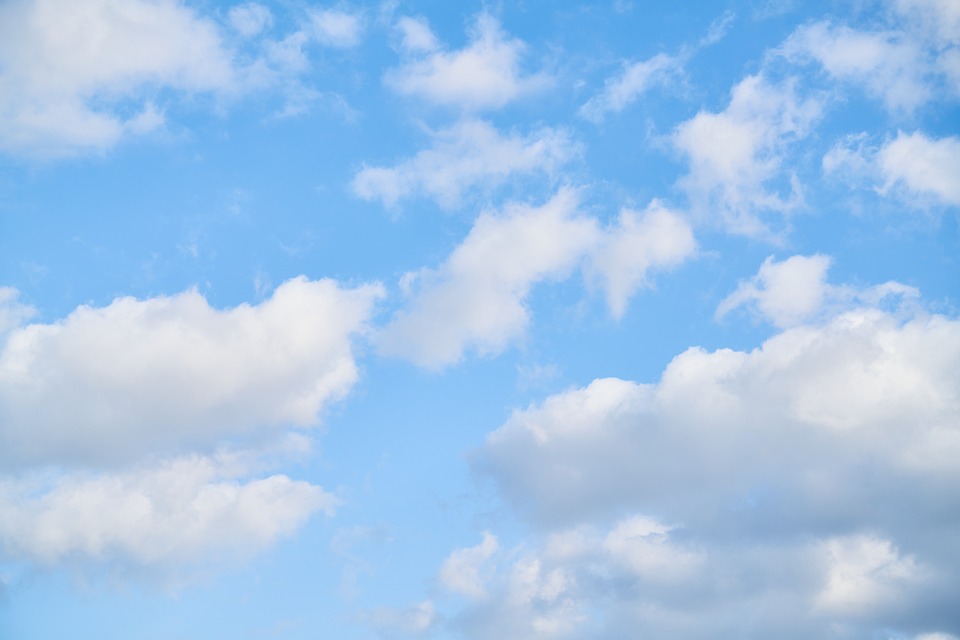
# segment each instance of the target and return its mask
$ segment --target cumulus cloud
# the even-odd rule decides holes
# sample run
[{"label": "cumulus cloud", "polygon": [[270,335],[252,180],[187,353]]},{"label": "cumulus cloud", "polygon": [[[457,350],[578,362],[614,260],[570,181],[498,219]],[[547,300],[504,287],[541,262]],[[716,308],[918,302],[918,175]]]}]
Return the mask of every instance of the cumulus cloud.
[{"label": "cumulus cloud", "polygon": [[533,285],[542,280],[561,277],[572,271],[586,251],[594,246],[599,234],[595,220],[578,214],[578,195],[570,189],[564,189],[541,207],[510,203],[499,213],[485,213],[479,216],[468,235],[440,267],[407,274],[402,283],[409,293],[408,301],[376,338],[382,354],[407,358],[422,366],[437,368],[458,362],[466,349],[473,349],[482,355],[498,353],[523,334],[529,314],[524,302]]},{"label": "cumulus cloud", "polygon": [[498,549],[497,538],[485,532],[482,542],[478,546],[454,550],[445,560],[440,570],[438,578],[440,583],[445,589],[473,598],[481,598],[485,596],[484,582],[481,576],[485,564]]},{"label": "cumulus cloud", "polygon": [[216,24],[176,2],[98,0],[79,3],[57,0],[14,0],[0,8],[0,151],[56,157],[78,151],[107,149],[128,133],[140,133],[158,127],[164,119],[149,101],[150,89],[160,87],[185,92],[231,93],[242,80]]},{"label": "cumulus cloud", "polygon": [[599,281],[606,293],[608,306],[613,316],[618,319],[623,317],[630,297],[642,286],[649,285],[648,274],[651,270],[669,268],[680,263],[695,251],[696,245],[690,226],[679,213],[669,210],[660,202],[655,200],[642,212],[626,208],[621,211],[615,224],[605,229],[599,244],[590,259],[587,268],[588,278]]},{"label": "cumulus cloud", "polygon": [[36,314],[36,310],[34,307],[18,302],[19,291],[12,287],[0,287],[0,340],[4,337],[7,332],[18,327],[24,322]]},{"label": "cumulus cloud", "polygon": [[0,478],[0,554],[49,566],[70,560],[158,568],[162,565],[203,562],[253,553],[299,528],[312,515],[321,510],[331,515],[337,500],[318,486],[279,474],[250,479],[237,478],[238,466],[227,458],[193,455],[173,458],[132,470],[108,472],[74,472],[54,475],[35,473],[19,478]]},{"label": "cumulus cloud", "polygon": [[718,113],[700,111],[695,117],[680,124],[673,133],[673,145],[689,159],[690,171],[678,183],[689,195],[697,210],[717,216],[722,224],[733,232],[749,235],[763,235],[769,233],[769,229],[761,214],[772,212],[784,213],[796,207],[799,201],[798,186],[793,182],[789,194],[784,195],[768,183],[779,177],[786,149],[790,142],[806,135],[810,127],[820,115],[821,105],[815,98],[799,98],[792,82],[776,85],[771,84],[762,75],[748,76],[733,88],[730,102],[726,109]]},{"label": "cumulus cloud", "polygon": [[624,64],[622,72],[617,76],[606,79],[603,91],[586,102],[579,110],[581,116],[593,122],[601,122],[608,113],[617,113],[627,107],[648,90],[669,83],[682,71],[681,61],[676,57],[661,53],[648,59]]},{"label": "cumulus cloud", "polygon": [[262,304],[217,311],[196,291],[144,300],[123,297],[102,308],[82,306],[57,323],[27,325],[10,332],[0,354],[0,460],[6,465],[105,463],[156,451],[176,451],[182,446],[208,448],[226,438],[248,436],[293,425],[315,425],[320,410],[331,400],[342,396],[358,378],[350,339],[362,330],[381,289],[375,285],[345,290],[331,280],[309,281],[302,277],[285,282]]},{"label": "cumulus cloud", "polygon": [[848,136],[836,143],[823,157],[823,168],[826,173],[840,176],[854,185],[871,185],[878,193],[895,197],[908,202],[911,206],[922,208],[931,204],[960,206],[960,190],[954,177],[960,169],[960,138],[952,135],[935,140],[918,131],[909,134],[899,130],[896,137],[881,144],[872,142],[865,134]]},{"label": "cumulus cloud", "polygon": [[470,31],[470,42],[463,49],[452,51],[435,49],[435,39],[425,22],[402,22],[404,60],[398,68],[388,71],[384,79],[387,85],[399,93],[419,97],[436,104],[472,110],[499,108],[524,95],[544,87],[550,80],[543,74],[525,75],[521,68],[521,60],[526,47],[521,40],[508,38],[493,15],[483,13],[478,15]]},{"label": "cumulus cloud", "polygon": [[338,48],[353,48],[360,44],[363,26],[362,20],[359,15],[333,9],[312,9],[309,13],[313,34],[317,41],[326,46]]},{"label": "cumulus cloud", "polygon": [[[522,564],[536,567],[536,576],[555,575],[556,597],[523,610],[500,580],[511,568],[487,579],[488,600],[467,607],[458,619],[470,638],[517,634],[527,637],[618,637],[639,631],[656,637],[863,637],[890,630],[907,635],[958,632],[950,594],[957,593],[960,557],[953,549],[958,471],[954,462],[960,450],[960,321],[921,312],[907,318],[858,302],[819,322],[787,328],[751,352],[691,348],[670,361],[659,381],[648,385],[611,377],[556,394],[511,416],[472,457],[476,470],[496,482],[503,496],[533,525],[534,535],[522,544]],[[822,283],[823,260],[811,259],[786,266],[810,272],[812,282]],[[532,620],[554,613],[569,625],[532,632]]]},{"label": "cumulus cloud", "polygon": [[927,62],[920,44],[894,31],[870,32],[856,30],[846,26],[836,26],[826,22],[819,22],[799,28],[784,44],[783,50],[787,57],[795,60],[812,59],[818,62],[828,74],[835,78],[864,84],[871,93],[882,100],[887,108],[895,111],[910,112],[931,98],[932,91],[925,78]]},{"label": "cumulus cloud", "polygon": [[459,205],[465,192],[473,188],[493,188],[513,175],[543,172],[550,175],[578,152],[578,147],[563,130],[544,128],[527,135],[502,135],[489,123],[481,120],[468,119],[434,133],[432,147],[393,167],[365,166],[357,173],[351,185],[355,193],[366,200],[379,199],[387,206],[394,206],[399,200],[423,194],[435,200],[444,208],[451,209]]},{"label": "cumulus cloud", "polygon": [[228,13],[228,19],[231,26],[241,35],[245,37],[250,37],[258,34],[271,25],[273,21],[272,14],[268,8],[256,2],[249,2],[231,8]]},{"label": "cumulus cloud", "polygon": [[352,341],[363,332],[381,289],[378,284],[347,289],[330,280],[311,281],[301,277],[285,282],[260,304],[216,310],[196,291],[142,300],[121,298],[102,308],[82,306],[58,322],[24,324],[29,314],[20,313],[19,325],[7,333],[0,354],[0,557],[48,565],[76,562],[159,569],[249,554],[296,530],[315,512],[331,513],[338,500],[318,486],[269,471],[309,452],[309,440],[288,429],[315,426],[325,405],[345,394],[358,379]]}]

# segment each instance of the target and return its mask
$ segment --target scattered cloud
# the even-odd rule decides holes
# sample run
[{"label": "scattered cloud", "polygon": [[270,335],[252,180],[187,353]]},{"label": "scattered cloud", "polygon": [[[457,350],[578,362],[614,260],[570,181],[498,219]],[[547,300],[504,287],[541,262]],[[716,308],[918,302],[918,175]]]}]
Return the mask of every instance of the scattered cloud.
[{"label": "scattered cloud", "polygon": [[121,298],[102,308],[82,306],[58,323],[27,325],[10,332],[0,354],[0,457],[6,468],[39,464],[110,464],[150,453],[209,448],[225,440],[279,431],[291,425],[312,426],[326,403],[345,394],[358,378],[350,339],[363,330],[381,289],[375,285],[345,290],[329,279],[312,282],[299,277],[280,285],[269,299],[255,306],[243,305],[227,310],[213,309],[197,291],[143,300]]},{"label": "scattered cloud", "polygon": [[231,94],[242,82],[241,74],[222,39],[218,25],[176,2],[98,0],[78,3],[61,0],[15,0],[0,8],[0,151],[50,157],[107,149],[126,135],[146,132],[162,124],[162,115],[151,102],[152,88],[165,88],[188,93]]},{"label": "scattered cloud", "polygon": [[586,268],[588,280],[599,281],[606,293],[608,306],[612,315],[619,320],[625,314],[628,302],[637,289],[649,285],[648,274],[651,270],[669,268],[680,264],[696,250],[696,243],[690,226],[679,213],[669,210],[660,202],[655,200],[642,212],[622,208],[615,224],[605,229],[598,247],[593,253]]},{"label": "scattered cloud", "polygon": [[352,48],[360,45],[363,28],[363,23],[360,15],[333,9],[310,9],[309,16],[313,35],[320,44],[336,48]]},{"label": "scattered cloud", "polygon": [[20,326],[24,322],[36,314],[36,310],[34,307],[18,302],[19,291],[12,287],[0,287],[0,340],[4,337],[8,331],[12,330]]},{"label": "scattered cloud", "polygon": [[734,87],[728,108],[718,113],[700,111],[695,117],[680,124],[673,133],[673,145],[689,159],[690,171],[678,183],[689,194],[696,210],[719,218],[719,222],[733,233],[755,236],[770,234],[769,226],[762,218],[763,214],[788,212],[802,202],[796,180],[792,175],[790,194],[783,195],[769,183],[781,176],[783,159],[790,142],[806,135],[810,127],[820,117],[821,105],[817,99],[800,99],[792,80],[776,86],[759,74],[745,78]]},{"label": "scattered cloud", "polygon": [[468,119],[433,134],[433,147],[393,167],[363,167],[355,176],[352,186],[355,193],[366,200],[379,199],[388,207],[395,205],[399,200],[423,194],[435,200],[445,209],[453,209],[460,205],[464,193],[473,188],[492,188],[506,181],[511,175],[541,172],[550,175],[579,152],[578,147],[563,130],[544,128],[527,135],[501,135],[489,122]]},{"label": "scattered cloud", "polygon": [[578,214],[578,194],[570,189],[563,189],[540,208],[524,204],[509,204],[499,213],[485,213],[479,216],[469,234],[440,267],[407,274],[402,284],[409,294],[406,307],[397,313],[376,338],[383,355],[404,357],[426,367],[439,368],[457,362],[469,347],[482,355],[500,352],[524,333],[529,314],[524,302],[532,286],[542,280],[563,277],[575,268],[584,254],[594,246],[599,234],[595,220]]},{"label": "scattered cloud", "polygon": [[588,120],[598,123],[602,121],[608,113],[618,113],[634,102],[644,93],[650,89],[670,83],[682,72],[682,64],[679,58],[661,53],[649,59],[625,64],[620,75],[606,79],[603,91],[586,102],[579,110],[579,114]]},{"label": "scattered cloud", "polygon": [[273,16],[269,9],[263,5],[256,2],[249,2],[232,7],[228,13],[228,20],[230,24],[241,36],[250,37],[257,35],[273,24]]},{"label": "scattered cloud", "polygon": [[475,599],[482,598],[486,595],[481,575],[487,562],[498,549],[497,538],[485,532],[482,541],[478,546],[454,550],[447,558],[441,567],[438,578],[441,585],[448,590]]},{"label": "scattered cloud", "polygon": [[960,206],[960,190],[954,177],[960,169],[960,138],[952,136],[937,139],[931,138],[919,131],[907,134],[900,130],[896,137],[881,144],[871,141],[866,134],[848,136],[840,140],[825,154],[822,164],[826,173],[840,176],[852,184],[870,186],[880,194],[893,196],[908,203],[912,209],[922,209],[932,204]]},{"label": "scattered cloud", "polygon": [[70,560],[158,568],[246,556],[271,544],[279,537],[296,531],[309,517],[320,510],[331,515],[338,500],[317,486],[281,475],[250,479],[237,478],[239,470],[233,461],[209,456],[190,455],[173,458],[132,470],[105,472],[72,472],[57,474],[34,473],[18,479],[0,478],[0,549],[4,555],[49,566]]},{"label": "scattered cloud", "polygon": [[464,49],[453,51],[437,50],[432,48],[435,39],[424,21],[416,23],[402,22],[399,27],[404,34],[403,47],[404,58],[398,68],[388,71],[384,79],[389,87],[401,94],[420,97],[435,104],[458,107],[471,111],[501,107],[522,96],[543,88],[550,82],[545,74],[526,75],[521,68],[521,60],[526,47],[522,41],[510,38],[503,33],[497,20],[489,14],[481,13],[477,17],[470,31],[470,42]]}]

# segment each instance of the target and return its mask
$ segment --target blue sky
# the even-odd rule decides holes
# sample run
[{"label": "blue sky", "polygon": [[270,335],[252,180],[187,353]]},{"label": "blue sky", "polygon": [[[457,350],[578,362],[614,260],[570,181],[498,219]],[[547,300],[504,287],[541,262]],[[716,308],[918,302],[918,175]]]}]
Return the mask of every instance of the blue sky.
[{"label": "blue sky", "polygon": [[0,5],[0,638],[164,640],[223,638],[798,638],[956,640],[960,635],[960,501],[960,4],[952,0],[701,2],[350,3],[7,0]]}]

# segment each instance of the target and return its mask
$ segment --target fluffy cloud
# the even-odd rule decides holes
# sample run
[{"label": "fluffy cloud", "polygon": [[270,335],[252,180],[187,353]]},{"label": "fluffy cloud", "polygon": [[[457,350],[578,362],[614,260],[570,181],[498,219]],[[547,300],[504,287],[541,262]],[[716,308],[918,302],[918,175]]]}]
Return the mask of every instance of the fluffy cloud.
[{"label": "fluffy cloud", "polygon": [[817,61],[832,76],[838,79],[862,83],[891,110],[909,112],[930,99],[932,92],[925,79],[926,60],[920,45],[896,32],[866,32],[824,22],[819,22],[801,28],[788,39],[783,49],[787,56],[795,60],[809,58]]},{"label": "fluffy cloud", "polygon": [[433,147],[393,167],[365,167],[356,174],[352,184],[355,193],[366,200],[379,199],[387,206],[393,206],[398,200],[422,193],[434,199],[442,206],[449,209],[458,206],[465,191],[475,187],[493,187],[505,181],[512,175],[541,171],[551,174],[561,165],[577,153],[578,148],[564,131],[545,128],[526,136],[516,135],[503,136],[487,122],[469,119],[433,134]]},{"label": "fluffy cloud", "polygon": [[804,136],[821,111],[820,103],[812,98],[804,100],[798,97],[792,83],[774,86],[760,75],[747,77],[733,88],[730,104],[724,111],[717,113],[701,111],[693,118],[680,124],[673,133],[673,143],[689,160],[690,172],[680,180],[680,185],[688,192],[697,210],[719,216],[721,223],[733,232],[751,235],[763,235],[770,231],[760,216],[766,212],[785,212],[796,206],[798,197],[796,184],[786,197],[767,184],[779,176],[786,146],[793,140]]},{"label": "fluffy cloud", "polygon": [[343,395],[358,377],[351,350],[351,337],[362,330],[380,290],[376,285],[344,290],[330,280],[312,282],[300,277],[279,286],[270,299],[256,306],[243,305],[227,310],[214,310],[197,291],[143,300],[121,298],[102,308],[81,307],[57,323],[28,325],[10,332],[0,354],[0,457],[5,465],[109,463],[154,452],[177,451],[184,447],[210,448],[223,440],[296,425],[312,426],[327,402]]},{"label": "fluffy cloud", "polygon": [[501,107],[523,95],[541,88],[549,81],[542,75],[525,75],[521,70],[521,58],[526,46],[521,40],[508,38],[501,30],[495,18],[485,13],[478,16],[471,30],[469,44],[459,51],[434,50],[435,39],[425,23],[408,21],[400,24],[402,33],[405,58],[400,67],[388,72],[385,77],[386,84],[401,94],[421,97],[433,103],[473,110]]},{"label": "fluffy cloud", "polygon": [[648,284],[648,274],[651,270],[671,267],[680,263],[695,251],[696,245],[691,228],[681,215],[666,208],[659,201],[653,201],[643,213],[628,208],[621,211],[615,224],[605,230],[598,247],[594,252],[587,267],[588,278],[599,281],[605,290],[609,309],[615,318],[622,318],[626,310],[628,301],[638,288]]},{"label": "fluffy cloud", "polygon": [[358,378],[351,342],[365,327],[381,288],[375,284],[346,290],[330,280],[310,281],[301,277],[282,284],[266,302],[223,310],[214,309],[195,291],[144,300],[121,298],[102,308],[81,307],[57,323],[21,325],[8,333],[0,351],[0,529],[0,557],[51,565],[76,561],[159,569],[251,553],[294,531],[316,511],[331,513],[337,500],[318,486],[279,474],[263,473],[309,451],[308,439],[285,431],[294,426],[313,427],[323,406],[346,393]]},{"label": "fluffy cloud", "polygon": [[[469,638],[517,634],[527,637],[621,637],[629,630],[668,637],[866,637],[890,628],[909,635],[958,631],[949,594],[956,594],[960,556],[953,550],[958,472],[954,462],[960,451],[960,322],[922,313],[906,318],[863,305],[820,322],[786,329],[752,352],[692,348],[672,360],[657,383],[643,384],[606,378],[547,398],[543,403],[515,412],[473,456],[476,469],[496,481],[504,497],[534,524],[535,537],[522,545],[519,559],[489,576],[485,601],[468,606],[458,619]],[[533,567],[546,598],[524,609],[507,585],[516,566]],[[826,261],[816,256],[781,267],[820,287]],[[536,617],[566,621],[565,625],[531,629]]]},{"label": "fluffy cloud", "polygon": [[867,184],[883,195],[893,195],[915,207],[923,207],[933,203],[950,206],[960,206],[960,188],[954,178],[960,167],[960,139],[954,135],[935,140],[918,131],[909,134],[899,131],[896,138],[881,144],[872,144],[865,134],[849,136],[836,143],[822,159],[825,173],[839,175],[855,185]]},{"label": "fluffy cloud", "polygon": [[73,472],[48,478],[38,472],[23,478],[0,478],[0,555],[49,565],[76,560],[145,567],[199,562],[252,553],[299,528],[308,517],[320,510],[331,514],[337,500],[317,486],[281,475],[243,480],[236,476],[239,470],[234,462],[216,457],[194,455],[173,458],[154,465],[121,472]]},{"label": "fluffy cloud", "polygon": [[453,551],[444,562],[440,570],[439,579],[442,586],[451,591],[473,598],[481,598],[485,595],[484,584],[481,574],[484,565],[497,550],[498,546],[496,538],[485,532],[482,542],[477,546]]},{"label": "fluffy cloud", "polygon": [[919,131],[909,135],[899,131],[896,138],[888,143],[879,151],[877,160],[884,179],[884,189],[903,187],[909,192],[923,196],[931,196],[944,204],[960,206],[960,182],[956,178],[960,169],[960,137],[952,136],[937,140],[928,138]]},{"label": "fluffy cloud", "polygon": [[468,347],[484,354],[499,352],[523,333],[529,318],[524,302],[533,284],[546,279],[561,277],[573,270],[585,253],[594,246],[599,235],[595,220],[577,214],[578,198],[574,191],[565,189],[541,207],[518,204],[508,205],[501,214],[485,213],[479,217],[468,235],[439,268],[407,274],[402,284],[412,292],[406,308],[397,313],[376,339],[383,354],[407,358],[423,366],[437,368],[457,362]]},{"label": "fluffy cloud", "polygon": [[641,95],[652,88],[669,82],[682,71],[681,63],[678,58],[662,53],[649,59],[625,64],[621,74],[606,80],[604,90],[582,106],[579,112],[582,117],[594,122],[601,122],[607,114],[620,112],[634,102]]},{"label": "fluffy cloud", "polygon": [[323,45],[338,48],[351,48],[356,46],[360,43],[363,25],[360,16],[333,9],[326,9],[322,10],[311,10],[309,14],[314,37]]},{"label": "fluffy cloud", "polygon": [[84,150],[104,149],[116,143],[123,135],[149,130],[162,124],[163,116],[148,101],[149,88],[164,87],[178,91],[228,93],[236,88],[241,79],[215,23],[197,15],[194,11],[174,2],[97,0],[79,3],[60,0],[16,0],[0,6],[0,151],[56,156]]}]

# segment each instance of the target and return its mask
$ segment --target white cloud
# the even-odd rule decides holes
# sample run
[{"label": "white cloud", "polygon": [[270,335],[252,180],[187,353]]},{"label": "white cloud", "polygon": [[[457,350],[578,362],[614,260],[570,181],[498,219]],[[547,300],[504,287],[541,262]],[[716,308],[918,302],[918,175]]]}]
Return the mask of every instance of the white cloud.
[{"label": "white cloud", "polygon": [[848,615],[868,613],[874,609],[896,603],[902,596],[901,592],[923,576],[913,557],[901,557],[889,540],[861,534],[857,535],[832,538],[823,542],[823,554],[828,558],[829,566],[826,584],[816,598],[816,607]]},{"label": "white cloud", "polygon": [[[521,69],[521,59],[526,47],[522,40],[506,38],[495,18],[484,13],[478,15],[470,33],[470,42],[463,50],[451,51],[426,49],[423,45],[433,42],[424,24],[412,40],[404,39],[410,46],[405,48],[407,57],[399,67],[388,72],[385,77],[386,84],[401,94],[418,96],[436,104],[461,107],[470,110],[498,108],[524,95],[544,87],[549,80],[544,75],[524,75]],[[407,24],[408,34],[411,25]]]},{"label": "white cloud", "polygon": [[914,23],[917,29],[940,47],[960,44],[960,7],[954,0],[894,0],[893,4],[896,11],[902,16]]},{"label": "white cloud", "polygon": [[271,25],[273,21],[272,14],[268,8],[256,2],[248,2],[232,7],[228,13],[228,19],[232,27],[241,35],[245,37],[250,37],[258,34]]},{"label": "white cloud", "polygon": [[791,82],[776,86],[757,74],[746,78],[733,88],[730,104],[724,111],[717,113],[701,111],[693,118],[680,124],[673,134],[674,146],[689,158],[690,172],[679,181],[693,201],[696,209],[719,217],[721,222],[732,232],[750,235],[764,235],[770,231],[760,216],[766,212],[784,213],[797,206],[799,198],[796,184],[792,185],[790,196],[785,197],[769,186],[769,182],[780,175],[785,148],[791,141],[804,136],[821,111],[820,103],[813,99],[800,100]]},{"label": "white cloud", "polygon": [[592,98],[580,108],[579,112],[582,117],[594,122],[601,122],[607,114],[620,112],[634,102],[645,92],[655,87],[664,85],[672,81],[682,70],[681,62],[678,58],[662,53],[649,59],[625,64],[621,75],[606,79],[604,90]]},{"label": "white cloud", "polygon": [[955,177],[960,169],[960,138],[954,135],[935,140],[918,131],[909,134],[899,131],[897,137],[882,144],[874,143],[864,134],[848,136],[836,143],[823,157],[823,168],[826,173],[838,175],[854,185],[869,185],[882,195],[895,196],[912,207],[923,208],[933,203],[951,206],[960,206],[960,188]]},{"label": "white cloud", "polygon": [[0,287],[0,340],[4,337],[7,332],[19,326],[24,322],[36,314],[36,309],[32,306],[23,304],[17,301],[19,295],[19,291],[13,287]]},{"label": "white cloud", "polygon": [[469,347],[482,355],[500,352],[521,336],[527,324],[529,315],[524,302],[532,286],[542,280],[561,277],[573,270],[583,255],[595,245],[599,235],[595,220],[577,215],[578,198],[574,190],[564,189],[540,208],[521,204],[508,205],[500,214],[486,213],[479,216],[469,234],[438,269],[407,274],[403,283],[412,293],[405,309],[399,311],[376,338],[383,354],[407,358],[423,366],[437,368],[457,362]]},{"label": "white cloud", "polygon": [[822,310],[830,286],[826,282],[826,274],[831,261],[829,257],[821,255],[808,256],[794,256],[778,263],[770,256],[765,260],[756,276],[741,283],[735,291],[722,301],[717,310],[717,316],[722,317],[737,307],[748,304],[754,307],[759,314],[781,328],[797,325],[812,318]]},{"label": "white cloud", "polygon": [[476,599],[483,598],[486,594],[482,577],[486,563],[498,549],[497,539],[488,533],[484,533],[482,542],[477,546],[455,550],[447,558],[441,567],[438,577],[439,582],[446,589]]},{"label": "white cloud", "polygon": [[121,472],[74,472],[46,478],[39,472],[20,479],[0,479],[0,550],[8,557],[50,565],[77,560],[144,567],[196,563],[247,555],[298,529],[313,514],[321,510],[331,515],[337,500],[317,486],[281,475],[239,480],[235,462],[214,457],[192,455],[169,459],[157,464]]},{"label": "white cloud", "polygon": [[397,21],[396,28],[401,36],[401,50],[407,53],[431,52],[437,50],[440,46],[426,19],[422,17],[403,17]]},{"label": "white cloud", "polygon": [[[867,635],[896,629],[908,634],[951,627],[960,566],[953,547],[960,430],[960,321],[920,313],[910,319],[862,306],[816,324],[787,329],[750,352],[693,348],[674,358],[654,385],[607,378],[556,395],[511,416],[474,455],[475,468],[496,481],[503,496],[534,526],[512,561],[538,576],[543,597],[524,609],[504,574],[491,574],[483,588],[489,596],[454,618],[466,637],[623,637],[632,633],[675,638],[731,637],[842,638],[853,629]],[[533,620],[554,616],[568,625],[533,631]],[[821,283],[822,260],[799,263]]]},{"label": "white cloud", "polygon": [[587,269],[588,277],[599,280],[606,292],[607,302],[613,316],[619,319],[624,315],[629,299],[637,289],[648,284],[648,272],[654,269],[661,269],[676,266],[695,251],[696,245],[690,225],[678,214],[666,208],[658,201],[653,201],[644,212],[627,209],[621,210],[615,225],[605,230],[600,242],[590,259]]},{"label": "white cloud", "polygon": [[429,600],[424,601],[402,609],[378,608],[364,614],[363,619],[389,637],[399,634],[404,637],[426,633],[434,626],[438,618],[433,602]]},{"label": "white cloud", "polygon": [[945,204],[956,206],[960,206],[960,182],[957,178],[960,173],[960,137],[952,136],[939,139],[931,139],[919,132],[908,134],[898,132],[897,138],[884,145],[878,153],[878,163],[885,181],[883,189],[902,186],[910,192],[924,196],[931,196]]},{"label": "white cloud", "polygon": [[361,16],[333,9],[314,9],[309,12],[313,36],[323,45],[338,48],[353,48],[360,44],[363,27]]},{"label": "white cloud", "polygon": [[464,193],[472,188],[491,188],[506,181],[511,175],[544,172],[551,174],[578,152],[578,148],[564,131],[545,128],[526,136],[516,135],[503,136],[487,122],[467,118],[451,127],[434,133],[432,147],[393,167],[364,167],[355,176],[352,186],[356,194],[367,200],[380,199],[387,206],[394,206],[398,200],[423,193],[448,209],[458,207]]},{"label": "white cloud", "polygon": [[61,0],[15,0],[0,7],[0,150],[11,153],[52,156],[109,148],[127,133],[143,133],[148,122],[157,127],[162,120],[139,116],[152,109],[147,98],[153,88],[162,87],[185,92],[209,92],[224,94],[234,91],[242,79],[221,39],[217,25],[176,2],[95,0],[80,3]]},{"label": "white cloud", "polygon": [[[937,316],[920,316],[906,322],[879,310],[861,309],[841,314],[823,326],[802,326],[784,331],[753,352],[692,348],[672,360],[658,384],[642,385],[618,379],[597,380],[588,386],[550,397],[541,405],[517,412],[501,428],[489,435],[476,463],[499,482],[505,496],[538,521],[568,521],[622,507],[651,509],[690,525],[716,526],[717,508],[699,509],[706,504],[735,506],[754,490],[776,501],[744,514],[744,527],[762,517],[781,518],[781,506],[792,509],[791,520],[797,526],[823,518],[821,524],[866,519],[863,524],[899,528],[911,526],[900,520],[869,521],[882,516],[869,506],[881,503],[896,515],[923,491],[924,499],[942,503],[946,487],[957,480],[957,471],[950,461],[960,453],[960,406],[955,390],[960,382],[960,323]],[[869,469],[874,480],[865,486],[852,475]],[[852,506],[847,513],[836,513],[837,501]]]},{"label": "white cloud", "polygon": [[925,53],[919,43],[897,31],[869,32],[856,30],[846,26],[835,26],[827,22],[819,22],[799,28],[785,43],[782,50],[787,57],[796,60],[812,57],[834,78],[864,84],[872,94],[882,99],[888,109],[909,113],[931,98],[933,92],[926,79],[928,63]]},{"label": "white cloud", "polygon": [[177,451],[184,447],[207,449],[226,439],[276,431],[291,425],[314,426],[324,405],[347,392],[358,377],[350,339],[363,329],[381,289],[373,285],[345,290],[329,279],[312,282],[300,277],[278,287],[271,298],[256,306],[243,305],[227,310],[214,310],[197,291],[143,300],[120,298],[103,308],[81,307],[57,323],[28,325],[10,332],[0,354],[0,458],[7,467],[34,464],[113,463],[153,452]]}]

